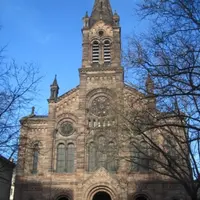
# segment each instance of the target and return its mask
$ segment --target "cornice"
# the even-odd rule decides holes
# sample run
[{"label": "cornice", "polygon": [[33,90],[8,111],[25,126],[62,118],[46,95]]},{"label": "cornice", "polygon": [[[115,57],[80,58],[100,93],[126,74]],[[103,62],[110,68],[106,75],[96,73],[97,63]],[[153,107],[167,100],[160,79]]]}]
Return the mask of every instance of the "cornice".
[{"label": "cornice", "polygon": [[79,85],[69,91],[58,97],[58,98],[57,102],[61,100],[75,92],[78,91],[79,87]]},{"label": "cornice", "polygon": [[133,87],[131,87],[131,86],[124,83],[124,89],[126,89],[130,91],[138,94],[139,95],[145,96],[146,95],[142,93]]},{"label": "cornice", "polygon": [[79,71],[80,73],[95,72],[96,72],[111,71],[119,73],[123,73],[123,68],[121,67],[105,67],[100,66],[98,67],[94,67],[80,68]]}]

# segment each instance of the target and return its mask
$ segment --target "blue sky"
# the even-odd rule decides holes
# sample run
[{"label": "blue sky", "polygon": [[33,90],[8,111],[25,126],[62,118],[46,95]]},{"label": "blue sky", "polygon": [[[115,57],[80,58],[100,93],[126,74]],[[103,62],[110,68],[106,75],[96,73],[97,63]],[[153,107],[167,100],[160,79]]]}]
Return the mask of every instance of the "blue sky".
[{"label": "blue sky", "polygon": [[[82,26],[82,18],[87,10],[91,14],[94,0],[79,0],[75,1],[65,0],[0,0],[0,24],[2,28],[0,32],[0,46],[8,45],[4,54],[9,58],[7,59],[14,58],[18,64],[22,64],[26,62],[32,62],[40,68],[40,73],[43,78],[39,86],[39,95],[33,105],[30,105],[30,111],[32,106],[36,106],[36,112],[39,114],[46,114],[48,111],[48,105],[46,100],[49,96],[49,87],[54,78],[55,74],[57,74],[58,81],[60,88],[60,95],[71,89],[79,84],[79,77],[78,70],[81,66],[82,40],[81,30]],[[141,24],[136,15],[134,9],[138,0],[111,0],[112,9],[117,11],[121,18],[122,36],[122,43],[124,43],[125,45],[126,37],[134,32],[138,33],[145,30],[145,24]]]}]

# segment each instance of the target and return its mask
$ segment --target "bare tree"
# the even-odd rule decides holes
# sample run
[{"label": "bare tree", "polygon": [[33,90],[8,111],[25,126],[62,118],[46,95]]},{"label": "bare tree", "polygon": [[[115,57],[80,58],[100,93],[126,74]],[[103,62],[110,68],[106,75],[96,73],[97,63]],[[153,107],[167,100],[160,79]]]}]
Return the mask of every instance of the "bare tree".
[{"label": "bare tree", "polygon": [[[199,187],[200,187],[200,97],[200,47],[199,43],[200,39],[200,0],[187,1],[179,0],[167,0],[161,1],[151,0],[147,0],[138,5],[138,13],[145,19],[150,19],[152,26],[147,35],[129,37],[127,52],[125,52],[124,59],[128,71],[142,79],[144,83],[144,73],[148,76],[147,84],[137,84],[138,89],[144,93],[143,99],[146,101],[146,108],[139,112],[133,110],[124,116],[127,131],[132,145],[136,153],[131,158],[132,162],[145,168],[148,163],[148,169],[166,177],[172,178],[183,185],[191,199],[196,200]],[[130,82],[135,82],[129,79]]]},{"label": "bare tree", "polygon": [[25,63],[22,67],[16,64],[15,60],[8,61],[3,55],[5,49],[1,47],[0,54],[0,103],[1,101],[0,108],[0,153],[9,158],[11,158],[16,152],[18,147],[19,125],[19,121],[22,116],[27,112],[27,108],[29,108],[31,102],[34,98],[35,93],[37,92],[36,88],[38,83],[41,78],[38,75],[38,68],[31,63]]}]

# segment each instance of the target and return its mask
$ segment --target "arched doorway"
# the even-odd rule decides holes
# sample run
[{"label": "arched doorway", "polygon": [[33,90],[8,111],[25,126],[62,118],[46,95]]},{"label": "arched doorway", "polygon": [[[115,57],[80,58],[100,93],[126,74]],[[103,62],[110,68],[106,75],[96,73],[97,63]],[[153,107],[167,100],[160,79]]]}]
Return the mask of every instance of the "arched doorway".
[{"label": "arched doorway", "polygon": [[56,200],[70,200],[66,197],[60,197]]},{"label": "arched doorway", "polygon": [[149,200],[144,196],[139,196],[134,200]]},{"label": "arched doorway", "polygon": [[99,192],[98,192],[94,195],[92,200],[111,200],[111,198],[109,194],[105,192],[101,191]]}]

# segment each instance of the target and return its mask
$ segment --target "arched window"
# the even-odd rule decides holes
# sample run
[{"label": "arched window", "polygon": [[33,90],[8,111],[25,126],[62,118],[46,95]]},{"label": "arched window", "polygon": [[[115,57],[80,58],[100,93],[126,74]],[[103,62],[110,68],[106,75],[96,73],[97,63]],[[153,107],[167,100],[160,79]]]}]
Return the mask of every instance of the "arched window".
[{"label": "arched window", "polygon": [[141,142],[140,144],[141,145],[136,148],[137,147],[132,147],[131,150],[131,170],[135,171],[144,172],[148,172],[149,170],[149,166],[148,149],[147,144],[145,142]]},{"label": "arched window", "polygon": [[141,142],[140,147],[139,158],[140,160],[139,171],[144,172],[149,171],[149,165],[148,150],[148,144],[145,142]]},{"label": "arched window", "polygon": [[92,45],[92,63],[99,63],[100,51],[99,43],[96,41],[94,41]]},{"label": "arched window", "polygon": [[66,197],[61,197],[57,200],[68,200],[68,198]]},{"label": "arched window", "polygon": [[65,167],[66,169],[65,165],[65,161],[66,155],[65,156],[66,149],[64,144],[59,144],[57,148],[57,172],[65,172]]},{"label": "arched window", "polygon": [[137,149],[133,147],[132,146],[130,156],[131,156],[130,160],[131,162],[131,170],[134,171],[139,171],[139,153]]},{"label": "arched window", "polygon": [[164,150],[168,155],[173,157],[174,155],[174,158],[176,154],[175,149],[175,143],[172,137],[173,136],[167,135],[165,139],[164,140]]},{"label": "arched window", "polygon": [[109,40],[106,40],[104,43],[104,50],[103,48],[104,56],[104,63],[110,63],[111,61],[111,45]]},{"label": "arched window", "polygon": [[96,167],[96,150],[94,144],[95,143],[90,143],[89,147],[89,151],[88,154],[89,152],[88,163],[88,171],[94,171]]},{"label": "arched window", "polygon": [[106,162],[107,158],[106,151],[106,141],[105,137],[101,136],[98,138],[97,147],[97,164],[98,168],[102,167],[106,168]]},{"label": "arched window", "polygon": [[73,173],[74,171],[74,165],[75,155],[75,151],[74,144],[70,143],[69,145],[68,143],[67,150],[67,172],[69,173]]},{"label": "arched window", "polygon": [[107,157],[107,168],[110,172],[114,172],[117,171],[117,163],[116,152],[116,148],[114,142],[109,142],[108,146]]},{"label": "arched window", "polygon": [[148,198],[142,195],[139,195],[138,198],[137,196],[135,200],[148,200]]},{"label": "arched window", "polygon": [[33,149],[33,162],[32,169],[32,173],[37,173],[38,168],[38,164],[39,150],[39,145],[38,144],[34,144]]},{"label": "arched window", "polygon": [[118,168],[117,151],[116,146],[115,148],[115,143],[111,141],[109,142],[106,141],[106,137],[105,137],[101,135],[94,141],[89,144],[88,151],[88,171],[92,172],[93,171],[99,168],[103,167],[109,171],[112,172],[116,172]]}]

